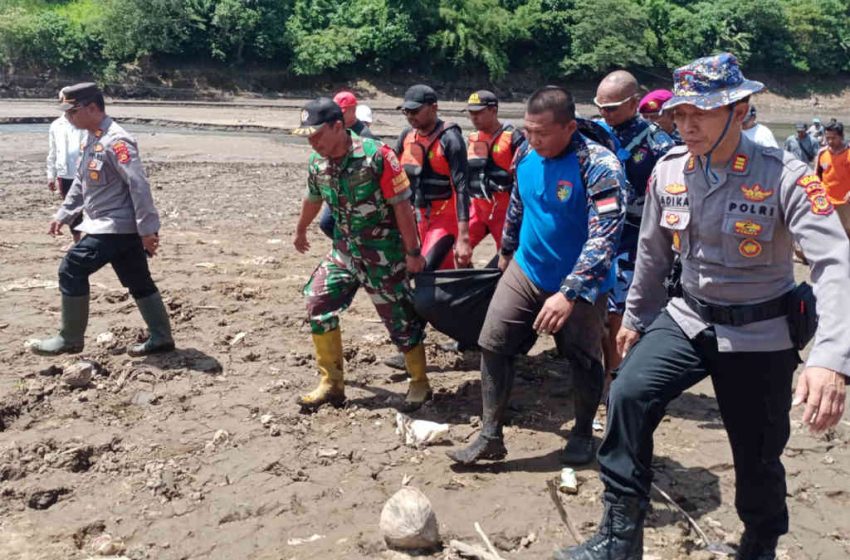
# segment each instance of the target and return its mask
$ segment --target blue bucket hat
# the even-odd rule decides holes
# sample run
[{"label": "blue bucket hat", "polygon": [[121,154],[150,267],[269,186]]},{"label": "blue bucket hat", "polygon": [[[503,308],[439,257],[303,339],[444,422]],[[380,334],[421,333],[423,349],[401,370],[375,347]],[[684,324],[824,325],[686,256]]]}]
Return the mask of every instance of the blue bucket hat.
[{"label": "blue bucket hat", "polygon": [[704,110],[709,110],[732,104],[762,90],[765,86],[761,82],[745,79],[739,67],[737,59],[732,53],[723,53],[698,59],[691,63],[675,70],[673,76],[674,86],[673,90],[674,96],[664,104],[664,110],[683,104],[690,104]]}]

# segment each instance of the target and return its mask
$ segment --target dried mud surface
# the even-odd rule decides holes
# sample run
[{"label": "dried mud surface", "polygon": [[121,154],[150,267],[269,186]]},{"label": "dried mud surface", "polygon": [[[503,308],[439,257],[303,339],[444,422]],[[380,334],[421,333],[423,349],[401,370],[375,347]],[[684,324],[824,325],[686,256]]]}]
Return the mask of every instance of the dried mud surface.
[{"label": "dried mud surface", "polygon": [[[305,180],[306,147],[273,137],[175,132],[138,135],[163,221],[161,253],[150,264],[168,306],[179,349],[171,354],[134,360],[122,348],[143,335],[143,323],[131,299],[108,268],[92,276],[92,312],[85,351],[80,357],[44,358],[27,354],[24,341],[53,332],[60,317],[56,273],[68,235],[55,240],[44,233],[57,199],[47,191],[43,175],[45,137],[34,133],[0,134],[0,204],[3,208],[0,253],[0,554],[5,559],[77,559],[100,552],[136,559],[233,559],[406,558],[385,548],[377,526],[382,507],[407,474],[432,501],[444,540],[479,541],[472,524],[478,520],[506,559],[547,559],[555,547],[573,542],[548,495],[546,481],[559,475],[559,454],[573,419],[570,366],[556,359],[545,339],[521,360],[507,434],[508,459],[470,469],[453,468],[443,450],[467,441],[479,425],[480,397],[476,355],[457,356],[436,348],[442,336],[430,332],[428,350],[435,400],[414,416],[451,424],[448,442],[419,450],[403,446],[395,432],[395,408],[406,390],[406,380],[380,363],[394,351],[368,300],[361,294],[343,318],[349,403],[344,409],[323,408],[314,415],[300,415],[293,399],[316,382],[300,289],[329,245],[316,228],[311,231],[312,249],[300,256],[289,245]],[[656,480],[715,541],[734,544],[742,531],[734,509],[734,483],[731,456],[709,383],[700,384],[673,403],[656,436]],[[792,530],[780,543],[781,558],[838,560],[850,556],[847,510],[850,505],[850,423],[846,420],[828,434],[813,437],[799,424],[800,411],[792,412],[793,433],[785,455]],[[655,495],[646,533],[646,559],[712,558],[675,509]],[[572,520],[586,538],[602,513],[596,465],[578,470],[579,494],[561,497]],[[100,363],[89,388],[69,388],[62,371],[82,356]],[[487,262],[492,245],[476,252],[476,262]],[[421,557],[454,558],[446,550]],[[215,108],[206,108],[211,122],[220,120]]]}]

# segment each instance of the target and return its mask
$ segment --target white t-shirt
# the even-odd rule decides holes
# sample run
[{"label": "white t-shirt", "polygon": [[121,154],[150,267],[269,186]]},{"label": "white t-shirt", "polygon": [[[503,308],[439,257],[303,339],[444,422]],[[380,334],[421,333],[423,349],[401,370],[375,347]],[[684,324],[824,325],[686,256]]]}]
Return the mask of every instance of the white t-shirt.
[{"label": "white t-shirt", "polygon": [[780,148],[771,130],[764,125],[757,123],[754,127],[742,131],[744,135],[757,144],[769,147]]}]

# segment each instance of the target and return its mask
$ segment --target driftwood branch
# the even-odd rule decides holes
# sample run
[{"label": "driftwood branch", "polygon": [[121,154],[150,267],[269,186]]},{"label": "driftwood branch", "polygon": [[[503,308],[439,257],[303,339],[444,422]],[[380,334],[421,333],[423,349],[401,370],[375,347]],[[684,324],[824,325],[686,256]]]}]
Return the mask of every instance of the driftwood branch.
[{"label": "driftwood branch", "polygon": [[479,523],[475,521],[474,525],[475,529],[478,533],[487,548],[492,555],[498,560],[503,560],[484,532]]},{"label": "driftwood branch", "polygon": [[499,559],[483,549],[474,545],[469,545],[460,541],[455,540],[451,540],[449,545],[452,550],[462,556],[469,558],[474,558],[480,560],[499,560]]},{"label": "driftwood branch", "polygon": [[563,522],[566,526],[576,544],[581,544],[583,541],[580,534],[572,522],[559,496],[557,487],[554,480],[547,480],[547,485],[551,499],[554,503]]}]

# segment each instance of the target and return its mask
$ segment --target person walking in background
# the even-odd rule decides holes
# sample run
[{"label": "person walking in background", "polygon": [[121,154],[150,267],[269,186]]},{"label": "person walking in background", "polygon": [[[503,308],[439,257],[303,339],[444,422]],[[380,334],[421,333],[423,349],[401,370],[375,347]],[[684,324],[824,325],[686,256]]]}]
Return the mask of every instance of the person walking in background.
[{"label": "person walking in background", "polygon": [[821,147],[825,147],[827,145],[825,135],[825,128],[822,123],[820,118],[816,117],[812,119],[812,125],[808,129],[809,135],[813,137],[817,141]]},{"label": "person walking in background", "polygon": [[817,155],[819,148],[818,142],[808,134],[806,125],[802,122],[798,122],[795,126],[796,133],[787,138],[784,145],[784,149],[808,165],[812,166]]},{"label": "person walking in background", "polygon": [[373,123],[373,113],[372,109],[368,106],[363,104],[358,104],[356,107],[355,114],[356,118],[370,128],[370,131]]},{"label": "person walking in background", "polygon": [[[50,124],[48,138],[48,151],[46,161],[46,168],[49,191],[54,192],[58,191],[60,197],[64,199],[73,183],[81,153],[81,147],[87,136],[86,131],[74,127],[63,114]],[[75,229],[82,221],[82,215],[79,215],[70,225],[74,242],[66,246],[66,250],[80,240],[81,234]],[[64,96],[64,88],[59,93],[60,103]]]},{"label": "person walking in background", "polygon": [[768,147],[779,148],[779,146],[772,131],[766,126],[757,121],[757,110],[755,106],[751,104],[742,126],[742,134],[757,144]]},{"label": "person walking in background", "polygon": [[816,167],[816,173],[821,179],[830,201],[834,206],[844,228],[850,237],[850,151],[845,140],[843,123],[838,122],[828,124],[825,128],[825,135],[827,146],[819,151]]},{"label": "person walking in background", "polygon": [[677,145],[681,145],[682,141],[681,137],[676,129],[676,126],[669,112],[663,112],[663,104],[673,96],[672,92],[665,89],[658,89],[650,92],[641,99],[638,106],[638,110],[641,116],[648,121],[655,123],[671,137]]}]

